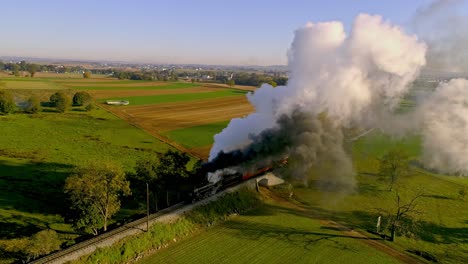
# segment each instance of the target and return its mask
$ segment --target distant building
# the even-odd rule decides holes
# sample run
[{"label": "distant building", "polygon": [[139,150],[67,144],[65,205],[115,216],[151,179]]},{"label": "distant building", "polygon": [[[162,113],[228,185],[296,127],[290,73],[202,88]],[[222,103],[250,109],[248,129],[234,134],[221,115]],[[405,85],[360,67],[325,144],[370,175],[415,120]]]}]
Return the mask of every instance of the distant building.
[{"label": "distant building", "polygon": [[105,102],[107,103],[105,104],[112,105],[129,105],[129,101],[123,100],[120,101],[116,100],[109,100]]}]

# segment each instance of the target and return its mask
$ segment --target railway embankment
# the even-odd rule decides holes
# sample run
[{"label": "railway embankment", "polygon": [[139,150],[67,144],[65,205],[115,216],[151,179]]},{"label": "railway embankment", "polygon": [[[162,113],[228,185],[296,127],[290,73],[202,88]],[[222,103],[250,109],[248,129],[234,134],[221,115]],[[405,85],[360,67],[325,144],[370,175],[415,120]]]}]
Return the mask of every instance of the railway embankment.
[{"label": "railway embankment", "polygon": [[150,215],[149,220],[145,217],[127,224],[86,241],[77,244],[31,262],[37,264],[47,263],[86,262],[93,262],[93,259],[99,259],[102,263],[106,263],[105,259],[112,259],[112,262],[126,262],[141,257],[145,252],[149,252],[166,246],[170,242],[224,219],[233,214],[242,212],[256,205],[258,197],[255,193],[256,182],[262,181],[276,182],[276,177],[270,173],[229,188],[208,198],[192,204],[185,205],[181,203],[165,209],[155,214]]}]

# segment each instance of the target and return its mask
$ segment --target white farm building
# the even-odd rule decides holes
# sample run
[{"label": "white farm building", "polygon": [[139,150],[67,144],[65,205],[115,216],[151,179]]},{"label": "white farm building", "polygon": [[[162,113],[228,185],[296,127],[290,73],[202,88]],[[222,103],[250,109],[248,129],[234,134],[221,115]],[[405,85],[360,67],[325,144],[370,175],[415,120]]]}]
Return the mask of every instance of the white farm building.
[{"label": "white farm building", "polygon": [[123,100],[108,100],[107,99],[106,104],[111,105],[129,105],[129,101]]}]

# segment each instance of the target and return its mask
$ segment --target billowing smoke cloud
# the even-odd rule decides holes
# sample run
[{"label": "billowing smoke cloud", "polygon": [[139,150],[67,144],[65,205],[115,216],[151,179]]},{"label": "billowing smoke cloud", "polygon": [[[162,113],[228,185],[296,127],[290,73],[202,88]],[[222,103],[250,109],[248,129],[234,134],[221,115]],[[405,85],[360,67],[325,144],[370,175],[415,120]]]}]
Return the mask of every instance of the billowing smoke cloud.
[{"label": "billowing smoke cloud", "polygon": [[361,14],[356,19],[348,37],[341,22],[311,23],[296,31],[289,55],[290,78],[287,86],[273,88],[268,85],[264,85],[256,91],[248,95],[248,100],[255,106],[256,112],[244,118],[233,119],[225,130],[216,136],[214,145],[210,153],[210,161],[222,167],[237,165],[247,159],[272,158],[287,154],[295,164],[292,174],[296,177],[305,178],[311,169],[324,165],[325,160],[336,162],[326,174],[330,182],[353,186],[351,161],[343,148],[343,136],[341,129],[348,126],[373,127],[382,125],[380,115],[390,113],[397,105],[400,99],[408,91],[408,84],[414,80],[425,63],[425,54],[426,46],[414,36],[406,35],[401,28],[392,25],[380,17]]},{"label": "billowing smoke cloud", "polygon": [[452,72],[468,72],[468,50],[466,46],[468,42],[468,18],[462,15],[459,11],[466,1],[462,0],[436,0],[427,6],[420,8],[416,13],[412,22],[414,29],[418,36],[422,38],[428,45],[427,64],[428,69],[433,70]]},{"label": "billowing smoke cloud", "polygon": [[424,127],[422,131],[423,139],[423,162],[429,167],[447,173],[468,175],[468,80],[462,79],[454,79],[446,83],[441,83],[434,93],[423,104],[419,110],[424,122]]}]

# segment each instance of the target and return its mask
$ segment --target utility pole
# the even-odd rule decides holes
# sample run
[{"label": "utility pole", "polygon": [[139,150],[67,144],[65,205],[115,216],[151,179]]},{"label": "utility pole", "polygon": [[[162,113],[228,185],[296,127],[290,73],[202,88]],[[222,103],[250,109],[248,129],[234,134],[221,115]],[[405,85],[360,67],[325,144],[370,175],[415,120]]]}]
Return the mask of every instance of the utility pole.
[{"label": "utility pole", "polygon": [[150,184],[146,183],[147,191],[147,232],[149,232],[149,185]]}]

